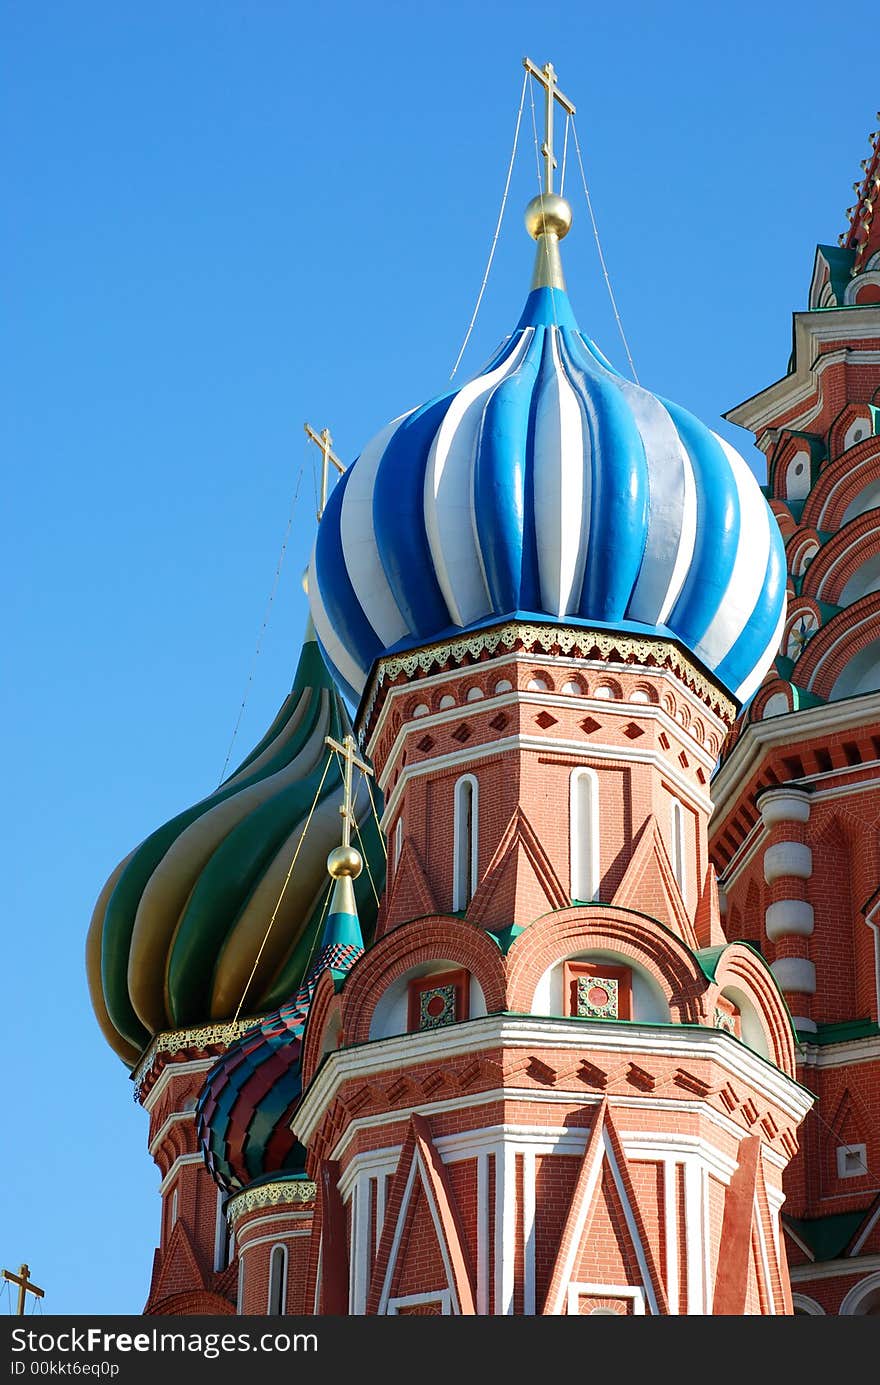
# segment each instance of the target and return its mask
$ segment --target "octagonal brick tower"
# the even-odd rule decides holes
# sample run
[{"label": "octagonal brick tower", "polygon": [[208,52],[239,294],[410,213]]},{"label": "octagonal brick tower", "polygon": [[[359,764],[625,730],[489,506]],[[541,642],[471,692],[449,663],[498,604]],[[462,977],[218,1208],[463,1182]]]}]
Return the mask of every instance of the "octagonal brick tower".
[{"label": "octagonal brick tower", "polygon": [[390,864],[374,942],[339,985],[322,977],[314,996],[302,1053],[303,1098],[291,1121],[319,1193],[306,1298],[318,1311],[381,1314],[787,1314],[792,1308],[779,1221],[783,1177],[811,1098],[795,1081],[794,1036],[782,994],[759,951],[724,939],[708,852],[709,776],[737,709],[761,681],[777,646],[785,609],[784,558],[778,529],[744,460],[693,416],[621,377],[578,328],[564,287],[558,244],[571,222],[569,205],[547,193],[530,206],[526,223],[539,245],[535,277],[518,326],[478,377],[389,425],[367,446],[336,489],[320,525],[308,586],[316,630],[329,665],[358,702],[356,726],[383,790]]}]

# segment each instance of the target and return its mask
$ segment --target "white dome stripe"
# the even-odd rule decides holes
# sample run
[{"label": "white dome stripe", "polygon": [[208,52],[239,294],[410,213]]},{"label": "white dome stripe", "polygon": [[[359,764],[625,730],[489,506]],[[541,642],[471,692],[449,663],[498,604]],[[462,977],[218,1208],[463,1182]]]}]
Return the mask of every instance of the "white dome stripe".
[{"label": "white dome stripe", "polygon": [[722,438],[712,432],[724,453],[733,474],[739,501],[739,539],[735,560],[725,592],[720,598],[716,615],[698,642],[694,652],[711,668],[715,668],[729,651],[749,622],[763,587],[770,551],[770,511],[753,475],[742,457]]},{"label": "white dome stripe", "polygon": [[534,455],[542,461],[541,473],[534,476],[534,505],[542,608],[560,617],[577,608],[586,556],[586,545],[582,540],[589,531],[589,471],[585,466],[585,452],[589,454],[590,446],[577,396],[563,369],[558,348],[558,333],[551,332],[553,374],[538,401],[535,419]]},{"label": "white dome stripe", "polygon": [[778,651],[786,621],[787,609],[784,604],[779,618],[777,626],[771,639],[749,675],[734,692],[734,696],[742,703],[746,702],[758,688],[762,681],[768,668]]},{"label": "white dome stripe", "polygon": [[399,427],[412,411],[408,411],[394,420],[370,441],[350,470],[340,514],[340,535],[346,570],[366,616],[382,643],[389,647],[407,634],[407,624],[398,606],[384,570],[375,540],[372,512],[374,488],[377,471],[387,446]]},{"label": "white dome stripe", "polygon": [[452,623],[465,626],[491,611],[492,604],[478,555],[473,518],[473,469],[486,398],[495,387],[520,364],[534,333],[531,328],[524,332],[512,351],[495,370],[468,383],[452,400],[430,449],[425,472],[424,493],[424,518],[437,581],[448,607]]},{"label": "white dome stripe", "polygon": [[681,590],[693,556],[696,536],[696,489],[690,460],[669,414],[657,398],[631,382],[621,379],[617,383],[629,405],[643,442],[648,471],[650,520],[642,562],[627,611],[629,618],[651,624],[664,624]]},{"label": "white dome stripe", "polygon": [[330,661],[342,678],[353,689],[358,690],[362,689],[369,671],[358,664],[336,634],[328,616],[321,597],[317,581],[314,549],[309,567],[308,586],[310,609],[316,633]]}]

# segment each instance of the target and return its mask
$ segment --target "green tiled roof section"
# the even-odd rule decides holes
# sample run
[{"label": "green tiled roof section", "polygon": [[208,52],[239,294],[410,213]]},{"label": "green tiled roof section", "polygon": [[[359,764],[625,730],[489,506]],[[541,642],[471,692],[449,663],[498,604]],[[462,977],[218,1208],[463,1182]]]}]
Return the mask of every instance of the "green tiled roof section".
[{"label": "green tiled roof section", "polygon": [[850,280],[855,256],[855,250],[821,244],[816,246],[828,264],[829,268],[831,287],[838,304],[842,306],[846,288]]},{"label": "green tiled roof section", "polygon": [[833,1260],[842,1254],[864,1219],[864,1210],[850,1213],[835,1214],[815,1219],[796,1219],[783,1213],[783,1220],[809,1249],[817,1261]]},{"label": "green tiled roof section", "polygon": [[826,624],[844,608],[836,604],[817,601],[816,604],[822,618],[822,625]]},{"label": "green tiled roof section", "polygon": [[823,705],[827,702],[825,699],[809,690],[803,688],[792,682],[793,704],[794,710]]},{"label": "green tiled roof section", "polygon": [[823,1046],[838,1044],[880,1035],[880,1025],[869,1019],[864,1018],[854,1020],[818,1025],[816,1033],[804,1031],[797,1035],[800,1043]]},{"label": "green tiled roof section", "polygon": [[699,950],[694,954],[703,973],[710,982],[714,980],[718,961],[728,945],[728,943],[717,947]]},{"label": "green tiled roof section", "polygon": [[507,955],[514,941],[524,930],[522,926],[515,924],[511,924],[501,928],[485,930],[496,940],[503,955]]}]

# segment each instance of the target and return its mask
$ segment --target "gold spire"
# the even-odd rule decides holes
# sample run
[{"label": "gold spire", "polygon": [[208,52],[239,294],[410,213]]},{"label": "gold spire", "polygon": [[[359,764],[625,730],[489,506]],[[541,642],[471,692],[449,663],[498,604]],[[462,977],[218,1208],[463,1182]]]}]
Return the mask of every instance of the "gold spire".
[{"label": "gold spire", "polygon": [[352,773],[355,765],[365,775],[373,774],[371,767],[356,754],[356,742],[349,732],[340,743],[330,736],[325,736],[325,744],[342,758],[343,782],[343,801],[339,810],[342,817],[342,844],[330,852],[327,862],[328,873],[335,879],[342,877],[356,878],[362,870],[362,858],[357,849],[351,846],[351,829],[354,819],[352,785]]},{"label": "gold spire", "polygon": [[572,212],[569,203],[553,190],[553,175],[557,165],[553,144],[553,134],[555,103],[559,103],[569,117],[575,114],[575,105],[559,90],[554,66],[549,61],[542,70],[526,56],[522,62],[528,73],[545,88],[545,136],[541,151],[544,162],[544,191],[530,201],[526,209],[525,222],[528,233],[538,242],[537,255],[531,288],[551,287],[565,290],[565,285],[558,245],[559,241],[568,233],[572,222]]},{"label": "gold spire", "polygon": [[332,451],[332,439],[329,429],[324,428],[319,435],[306,421],[304,428],[307,435],[322,451],[322,465],[320,499],[316,519],[321,520],[326,504],[328,492],[329,468],[331,463],[341,475],[345,470],[345,465]]}]

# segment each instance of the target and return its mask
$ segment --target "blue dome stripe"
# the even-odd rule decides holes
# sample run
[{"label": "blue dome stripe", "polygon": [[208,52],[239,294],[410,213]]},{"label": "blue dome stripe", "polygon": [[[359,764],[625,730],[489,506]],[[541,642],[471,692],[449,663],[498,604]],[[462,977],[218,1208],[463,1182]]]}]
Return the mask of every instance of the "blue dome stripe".
[{"label": "blue dome stripe", "polygon": [[626,379],[616,369],[591,339],[585,336],[583,333],[577,332],[576,334],[579,342],[598,363],[613,376],[621,380]]},{"label": "blue dome stripe", "polygon": [[456,392],[450,392],[411,414],[393,436],[378,467],[373,492],[373,523],[380,560],[397,604],[412,633],[427,638],[450,623],[450,616],[435,574],[425,525],[423,500],[425,471],[431,443]]},{"label": "blue dome stripe", "polygon": [[529,326],[577,330],[577,325],[568,295],[564,290],[544,287],[532,290],[529,294],[516,330],[518,331]]},{"label": "blue dome stripe", "polygon": [[374,660],[392,650],[409,649],[522,612],[532,618],[651,630],[678,639],[736,698],[751,694],[770,663],[786,599],[781,537],[748,466],[733,448],[687,412],[624,378],[577,327],[565,292],[541,288],[530,293],[519,326],[467,384],[422,406],[376,435],[335,491],[321,522],[309,586],[313,617],[322,654],[349,696],[360,696]]},{"label": "blue dome stripe", "polygon": [[[345,696],[356,706],[360,697],[360,691],[355,689],[343,676],[339,669],[330,656],[319,635],[316,634],[316,641],[322,657],[335,682]],[[366,679],[369,670],[365,670],[359,682],[361,686]]]},{"label": "blue dome stripe", "polygon": [[740,540],[738,493],[735,480],[724,452],[713,435],[686,410],[667,401],[662,400],[691,459],[697,492],[696,540],[690,570],[667,622],[682,640],[692,647],[702,638],[717,612],[732,575]]},{"label": "blue dome stripe", "polygon": [[377,549],[373,527],[373,493],[377,469],[389,441],[403,421],[404,415],[391,423],[366,446],[348,473],[351,479],[345,491],[339,517],[340,535],[348,573],[364,612],[385,647],[389,646],[407,634],[407,626],[390,589]]},{"label": "blue dome stripe", "polygon": [[485,407],[474,470],[473,501],[479,547],[493,609],[501,614],[520,609],[519,595],[522,575],[523,535],[525,511],[526,458],[531,405],[543,347],[544,330],[537,327],[522,363],[494,389]]},{"label": "blue dome stripe", "polygon": [[348,575],[342,546],[339,520],[345,489],[354,470],[348,469],[328,498],[324,514],[328,522],[319,525],[315,548],[315,572],[327,617],[338,637],[362,667],[369,668],[374,658],[381,652],[382,643],[363,611]]},{"label": "blue dome stripe", "polygon": [[747,624],[715,671],[717,676],[726,684],[737,688],[747,679],[763,653],[767,643],[768,633],[772,631],[785,596],[787,578],[784,546],[780,532],[774,522],[770,530],[770,547],[760,595]]},{"label": "blue dome stripe", "polygon": [[[551,390],[558,388],[557,370],[554,347],[558,332],[545,330],[538,373],[529,409],[525,458],[523,500],[524,507],[518,609],[537,610],[543,608],[536,524],[536,485],[543,490],[546,484],[545,474],[553,463],[543,453],[539,458],[536,451],[537,417],[539,403]],[[558,548],[555,544],[554,561],[559,562]]]},{"label": "blue dome stripe", "polygon": [[647,526],[648,492],[647,464],[641,436],[617,382],[612,382],[582,344],[579,334],[563,333],[569,373],[580,383],[592,445],[592,500],[589,543],[591,562],[587,565],[579,614],[610,622],[624,618],[642,560]]},{"label": "blue dome stripe", "polygon": [[474,470],[487,406],[500,383],[514,373],[524,358],[534,334],[531,328],[515,337],[498,365],[464,386],[453,400],[437,432],[426,464],[423,500],[425,523],[434,568],[452,623],[465,627],[493,610],[480,549],[474,506]]},{"label": "blue dome stripe", "polygon": [[324,660],[340,687],[361,689],[369,672],[369,667],[358,663],[340,639],[334,628],[324,607],[316,570],[316,543],[313,549],[308,576],[308,590],[313,627]]}]

